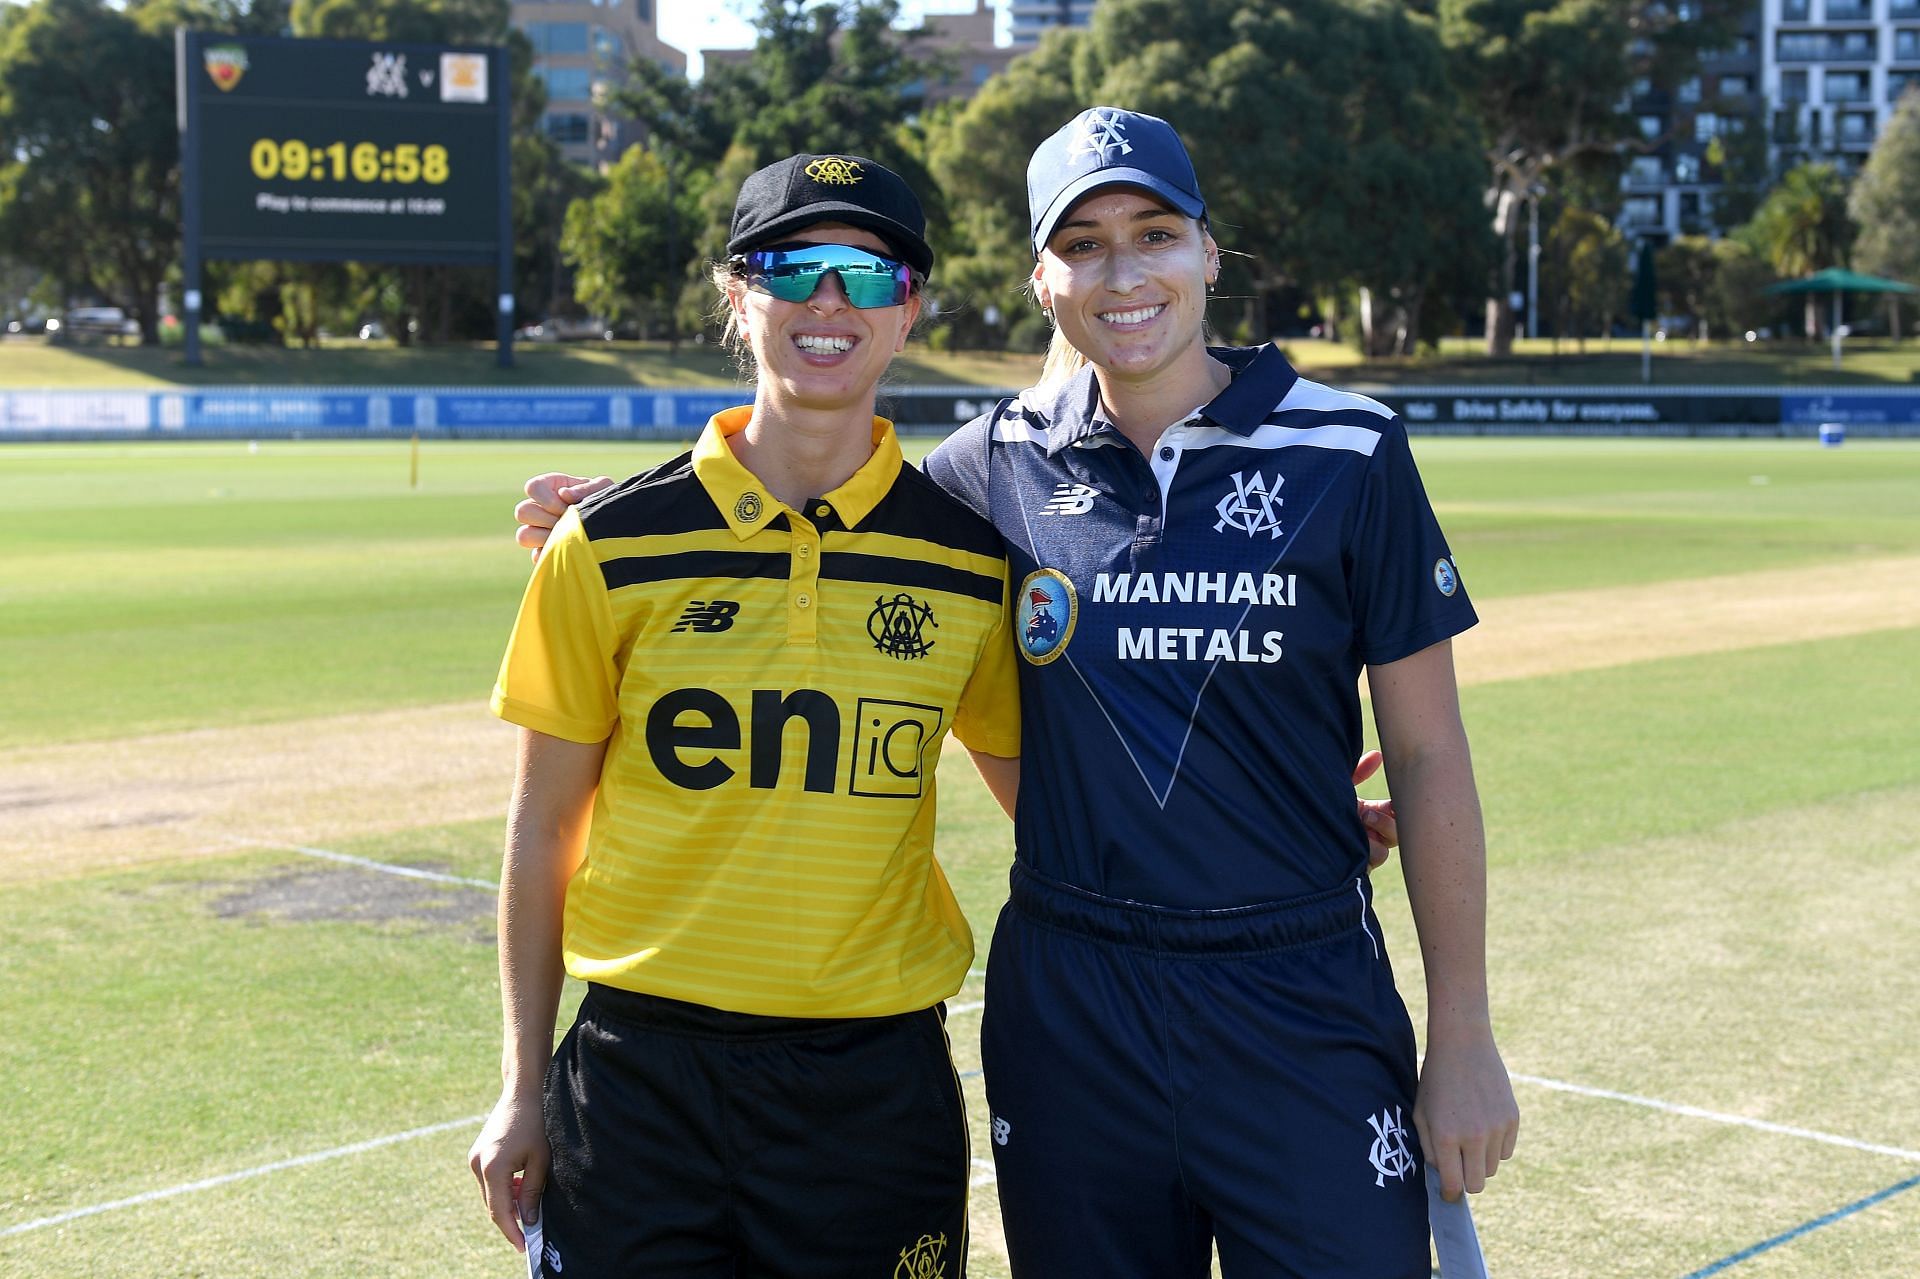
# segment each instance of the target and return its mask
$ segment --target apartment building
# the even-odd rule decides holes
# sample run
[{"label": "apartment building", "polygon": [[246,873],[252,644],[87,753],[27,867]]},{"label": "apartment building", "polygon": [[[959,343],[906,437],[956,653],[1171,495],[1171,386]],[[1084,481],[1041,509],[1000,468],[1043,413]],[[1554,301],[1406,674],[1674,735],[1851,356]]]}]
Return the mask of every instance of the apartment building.
[{"label": "apartment building", "polygon": [[[1807,160],[1831,163],[1844,173],[1858,172],[1906,87],[1920,85],[1920,0],[1760,0],[1733,47],[1701,63],[1696,76],[1665,93],[1643,80],[1635,86],[1631,104],[1647,149],[1632,156],[1623,183],[1622,229],[1633,236],[1669,237],[1728,229],[1716,220],[1713,199],[1721,177],[1709,158],[1716,137],[1726,146],[1737,129],[1763,128],[1769,165],[1776,174]],[[1690,6],[1682,0],[1674,14],[1684,21]]]},{"label": "apartment building", "polygon": [[1771,111],[1771,140],[1777,167],[1783,170],[1803,160],[1828,161],[1848,175],[1858,171],[1906,87],[1920,84],[1920,0],[1762,0],[1767,37],[1763,43],[1762,75]]},{"label": "apartment building", "polygon": [[513,0],[510,21],[527,35],[534,47],[534,72],[546,84],[548,101],[542,125],[568,159],[597,168],[613,164],[627,147],[644,136],[644,129],[612,109],[611,95],[624,81],[629,65],[637,58],[647,58],[676,75],[686,75],[687,56],[658,38],[656,0]]},{"label": "apartment building", "polygon": [[[1634,82],[1631,105],[1642,146],[1629,154],[1620,221],[1628,235],[1664,241],[1678,235],[1706,234],[1715,228],[1714,196],[1723,176],[1714,162],[1717,141],[1723,148],[1737,145],[1736,135],[1750,128],[1763,127],[1762,16],[1757,7],[1730,47],[1703,59],[1692,76],[1665,90],[1644,78]],[[1674,7],[1677,20],[1689,20],[1691,5],[1683,0]]]},{"label": "apartment building", "polygon": [[1046,30],[1056,27],[1086,27],[1089,23],[1097,0],[1010,0],[1011,44],[1018,50],[1028,49],[1037,44]]}]

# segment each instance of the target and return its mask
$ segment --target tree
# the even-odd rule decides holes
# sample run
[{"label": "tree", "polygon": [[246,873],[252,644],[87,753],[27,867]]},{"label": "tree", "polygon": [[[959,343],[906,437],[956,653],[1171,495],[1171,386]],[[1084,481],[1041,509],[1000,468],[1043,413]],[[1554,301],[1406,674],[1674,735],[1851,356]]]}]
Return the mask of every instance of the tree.
[{"label": "tree", "polygon": [[1703,342],[1709,338],[1708,315],[1717,262],[1713,250],[1713,242],[1701,236],[1682,236],[1656,251],[1656,273],[1666,310],[1688,317],[1694,339]]},{"label": "tree", "polygon": [[920,104],[914,85],[925,77],[929,65],[914,53],[918,33],[895,30],[896,0],[849,0],[809,5],[806,0],[762,0],[752,55],[743,66],[713,67],[698,85],[690,85],[641,60],[635,62],[630,83],[616,98],[624,109],[648,127],[653,148],[673,154],[676,172],[709,174],[698,234],[689,240],[714,257],[723,243],[740,180],[764,165],[799,151],[865,155],[897,171],[922,197],[934,227],[944,222],[944,211],[917,147],[903,126]]},{"label": "tree", "polygon": [[[962,339],[1003,338],[1034,306],[1024,294],[1034,263],[1030,242],[1025,169],[1031,151],[1090,101],[1074,84],[1074,51],[1084,36],[1073,30],[1049,31],[1035,50],[1018,58],[963,105],[936,113],[926,124],[922,144],[925,164],[943,193],[953,217],[933,238],[939,264],[934,287],[949,323]],[[996,325],[986,320],[990,306],[1000,319]]]},{"label": "tree", "polygon": [[1860,230],[1853,252],[1860,269],[1910,282],[1920,282],[1920,92],[1910,91],[1903,96],[1854,185],[1848,201],[1848,211]]},{"label": "tree", "polygon": [[1626,240],[1608,219],[1571,204],[1563,206],[1542,239],[1542,290],[1552,299],[1557,319],[1555,337],[1575,336],[1582,350],[1589,331],[1608,332],[1613,318],[1625,309],[1629,286],[1629,258]]},{"label": "tree", "polygon": [[663,322],[670,339],[678,343],[677,305],[697,257],[692,234],[696,228],[704,181],[699,175],[671,177],[661,154],[635,145],[610,169],[604,189],[590,197],[575,200],[568,209],[561,245],[566,261],[576,270],[575,294],[588,308],[613,320],[633,319],[644,324]]},{"label": "tree", "polygon": [[1492,355],[1509,352],[1513,333],[1510,299],[1516,275],[1515,234],[1522,203],[1545,186],[1555,170],[1583,156],[1651,145],[1627,110],[1633,80],[1643,75],[1662,88],[1694,74],[1700,54],[1729,45],[1751,6],[1749,0],[1692,0],[1677,9],[1665,0],[1437,0],[1442,31],[1463,93],[1482,131],[1484,200],[1493,213],[1493,230],[1502,247],[1490,285],[1487,309],[1487,344]]},{"label": "tree", "polygon": [[1411,350],[1423,295],[1439,262],[1478,245],[1482,220],[1473,198],[1478,165],[1472,137],[1461,124],[1437,30],[1429,19],[1393,0],[1107,0],[1098,9],[1076,66],[1075,82],[1092,81],[1093,100],[1159,114],[1175,124],[1191,151],[1222,247],[1247,251],[1232,267],[1252,292],[1251,336],[1264,338],[1269,298],[1287,286],[1322,295],[1347,286],[1365,290],[1365,341],[1378,352]]},{"label": "tree", "polygon": [[[1800,277],[1830,267],[1847,265],[1855,232],[1847,211],[1847,182],[1832,165],[1808,163],[1790,170],[1757,210],[1753,218],[1736,232],[1782,278]],[[1818,308],[1813,294],[1806,295],[1804,329],[1809,340],[1819,337]]]},{"label": "tree", "polygon": [[1733,334],[1763,327],[1780,308],[1779,300],[1765,292],[1778,279],[1762,259],[1747,245],[1732,237],[1711,242],[1715,262],[1707,309],[1707,323]]},{"label": "tree", "polygon": [[44,0],[29,8],[8,10],[0,22],[0,240],[13,258],[47,272],[60,282],[62,293],[90,292],[123,309],[139,323],[143,344],[158,344],[159,289],[176,257],[179,241],[178,158],[171,35],[142,27],[138,11],[124,12],[100,0]]}]

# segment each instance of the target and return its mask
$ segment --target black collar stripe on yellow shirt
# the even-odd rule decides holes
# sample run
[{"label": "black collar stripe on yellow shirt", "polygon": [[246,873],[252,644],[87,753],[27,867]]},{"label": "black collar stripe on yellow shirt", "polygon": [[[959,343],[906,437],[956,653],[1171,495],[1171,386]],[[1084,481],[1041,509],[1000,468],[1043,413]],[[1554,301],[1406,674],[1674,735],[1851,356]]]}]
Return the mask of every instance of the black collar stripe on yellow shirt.
[{"label": "black collar stripe on yellow shirt", "polygon": [[578,742],[609,742],[584,864],[568,886],[563,947],[569,972],[580,979],[747,1013],[863,1017],[924,1008],[956,989],[972,958],[969,929],[932,857],[934,772],[949,728],[974,749],[1005,756],[1019,753],[1017,663],[1007,632],[1008,568],[999,535],[904,462],[889,424],[874,418],[871,457],[843,484],[793,510],[778,502],[734,456],[726,438],[749,423],[750,408],[717,415],[691,452],[594,498],[558,526],[528,590],[493,700],[495,712],[523,727]]},{"label": "black collar stripe on yellow shirt", "polygon": [[784,579],[789,576],[790,563],[787,554],[734,551],[688,551],[675,554],[626,557],[602,563],[601,570],[609,591],[637,584],[685,579],[740,578],[765,578]]},{"label": "black collar stripe on yellow shirt", "polygon": [[822,555],[821,578],[932,590],[994,602],[1003,598],[1004,586],[1001,580],[985,574],[897,558],[840,552],[829,552]]}]

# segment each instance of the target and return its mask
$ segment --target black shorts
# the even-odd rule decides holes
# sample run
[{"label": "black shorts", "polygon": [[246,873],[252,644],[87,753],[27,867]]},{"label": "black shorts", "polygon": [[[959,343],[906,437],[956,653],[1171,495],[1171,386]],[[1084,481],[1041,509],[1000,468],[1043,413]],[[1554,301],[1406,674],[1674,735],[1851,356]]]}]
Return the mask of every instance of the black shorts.
[{"label": "black shorts", "polygon": [[965,1272],[970,1154],[959,1082],[952,1066],[942,1007],[880,1018],[818,1019],[746,1015],[593,985],[551,1065],[546,1082],[546,1128],[554,1157],[541,1211],[548,1279],[892,1279],[959,1279]]}]

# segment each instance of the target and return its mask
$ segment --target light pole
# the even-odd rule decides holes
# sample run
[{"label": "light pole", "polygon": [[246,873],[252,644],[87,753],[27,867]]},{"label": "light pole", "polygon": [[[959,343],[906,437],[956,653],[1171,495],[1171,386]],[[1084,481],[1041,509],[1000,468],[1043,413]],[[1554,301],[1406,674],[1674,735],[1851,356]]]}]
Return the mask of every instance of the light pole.
[{"label": "light pole", "polygon": [[1529,189],[1529,232],[1527,306],[1527,336],[1531,339],[1538,339],[1538,270],[1541,247],[1539,242],[1538,207],[1540,198],[1545,188],[1537,184]]}]

